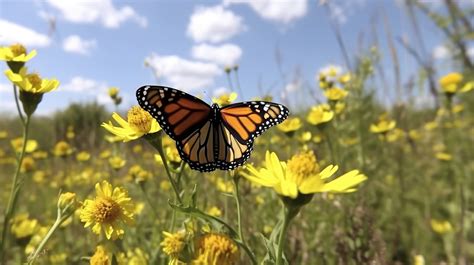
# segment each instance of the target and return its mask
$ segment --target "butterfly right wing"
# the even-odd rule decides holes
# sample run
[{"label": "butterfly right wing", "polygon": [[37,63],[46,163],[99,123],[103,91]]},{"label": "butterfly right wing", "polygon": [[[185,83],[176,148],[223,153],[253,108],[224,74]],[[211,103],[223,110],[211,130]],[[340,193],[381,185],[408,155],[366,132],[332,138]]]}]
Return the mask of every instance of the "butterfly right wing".
[{"label": "butterfly right wing", "polygon": [[206,122],[210,120],[211,108],[207,103],[193,96],[178,90],[172,88],[160,86],[142,86],[137,90],[136,94],[139,105],[151,114],[158,122],[163,130],[174,140],[178,142],[188,137],[203,126]]}]

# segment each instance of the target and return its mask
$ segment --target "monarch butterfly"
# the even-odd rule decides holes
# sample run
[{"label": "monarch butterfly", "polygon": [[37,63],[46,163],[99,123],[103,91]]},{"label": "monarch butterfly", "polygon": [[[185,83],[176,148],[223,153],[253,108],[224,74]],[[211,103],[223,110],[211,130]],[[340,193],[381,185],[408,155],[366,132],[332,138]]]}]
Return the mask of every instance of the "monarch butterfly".
[{"label": "monarch butterfly", "polygon": [[217,169],[230,170],[242,165],[248,159],[253,148],[253,142],[256,137],[273,125],[280,123],[288,117],[289,111],[285,106],[272,102],[256,101],[235,103],[221,108],[216,103],[211,106],[199,99],[182,91],[168,87],[147,85],[139,88],[136,93],[137,99],[140,106],[147,111],[157,120],[161,127],[176,143],[178,151],[182,159],[189,164],[191,168],[203,172]]}]

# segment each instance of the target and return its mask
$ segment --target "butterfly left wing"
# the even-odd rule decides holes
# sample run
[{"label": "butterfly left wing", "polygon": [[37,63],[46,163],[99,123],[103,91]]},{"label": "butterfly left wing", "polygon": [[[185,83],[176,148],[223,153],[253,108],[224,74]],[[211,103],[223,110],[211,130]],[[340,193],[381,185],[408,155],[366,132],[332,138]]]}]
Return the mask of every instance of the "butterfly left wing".
[{"label": "butterfly left wing", "polygon": [[169,87],[157,86],[142,86],[137,90],[136,94],[139,105],[153,116],[158,122],[163,130],[174,140],[178,142],[186,138],[204,125],[210,118],[212,113],[209,105],[203,101],[193,96],[178,90]]},{"label": "butterfly left wing", "polygon": [[287,108],[283,105],[271,102],[257,101],[251,102],[244,102],[228,105],[220,110],[220,114],[221,122],[216,129],[217,159],[216,163],[219,168],[225,170],[232,169],[243,164],[248,159],[253,148],[253,143],[254,139],[269,128],[284,121],[288,116],[289,112]]},{"label": "butterfly left wing", "polygon": [[192,169],[203,171],[211,171],[215,169],[214,148],[214,128],[211,119],[211,108],[208,104],[193,96],[178,90],[172,88],[160,86],[143,86],[138,89],[136,93],[138,102],[141,107],[149,112],[158,122],[163,130],[175,141],[179,153],[182,159],[189,164]]}]

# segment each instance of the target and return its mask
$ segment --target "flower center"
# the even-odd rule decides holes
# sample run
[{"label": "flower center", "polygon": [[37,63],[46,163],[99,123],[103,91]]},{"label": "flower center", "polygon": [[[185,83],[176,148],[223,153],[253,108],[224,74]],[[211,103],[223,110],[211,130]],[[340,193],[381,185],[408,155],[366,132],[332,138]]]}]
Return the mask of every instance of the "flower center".
[{"label": "flower center", "polygon": [[41,87],[42,81],[41,77],[37,74],[36,73],[32,73],[27,76],[28,81],[29,81],[33,88],[40,89]]},{"label": "flower center", "polygon": [[295,179],[294,180],[298,183],[304,179],[312,175],[319,173],[320,169],[313,151],[307,151],[295,155],[289,160],[287,164],[287,168],[291,173]]},{"label": "flower center", "polygon": [[14,44],[9,47],[11,51],[15,57],[18,56],[23,55],[21,54],[26,54],[26,49],[23,45],[16,43],[18,44]]},{"label": "flower center", "polygon": [[216,234],[207,234],[201,239],[200,246],[200,251],[207,259],[207,264],[233,264],[238,256],[238,249],[234,242],[224,235]]},{"label": "flower center", "polygon": [[111,223],[115,221],[120,215],[121,213],[121,209],[118,203],[113,200],[109,198],[102,198],[98,199],[95,206],[94,217],[97,223]]},{"label": "flower center", "polygon": [[150,114],[138,106],[133,106],[128,112],[127,116],[128,122],[131,128],[141,133],[148,133],[151,129],[152,122],[152,118]]}]

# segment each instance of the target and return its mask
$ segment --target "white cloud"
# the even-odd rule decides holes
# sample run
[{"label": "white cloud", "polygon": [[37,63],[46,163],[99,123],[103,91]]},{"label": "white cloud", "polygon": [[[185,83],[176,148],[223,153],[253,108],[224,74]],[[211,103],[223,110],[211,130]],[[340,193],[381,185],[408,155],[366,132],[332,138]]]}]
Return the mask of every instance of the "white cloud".
[{"label": "white cloud", "polygon": [[81,36],[75,35],[71,35],[64,39],[63,42],[63,49],[68,52],[82,54],[82,55],[86,55],[90,54],[90,50],[96,47],[96,41],[94,40],[85,40],[80,37]]},{"label": "white cloud", "polygon": [[449,58],[449,57],[451,54],[450,50],[444,45],[437,45],[433,50],[432,55],[434,59],[441,60]]},{"label": "white cloud", "polygon": [[[94,100],[101,104],[111,104],[113,103],[108,94],[108,88],[110,87],[107,83],[103,81],[99,81],[92,79],[80,76],[75,76],[67,83],[60,86],[58,92],[66,92],[73,93],[75,96],[69,99],[72,101],[80,99],[90,100]],[[123,96],[123,104],[127,105],[126,104],[128,100],[127,96]]]},{"label": "white cloud", "polygon": [[359,10],[366,5],[367,0],[343,0],[345,1],[339,0],[320,0],[320,5],[328,5],[330,12],[330,18],[335,22],[339,24],[345,24],[348,20],[348,18]]},{"label": "white cloud", "polygon": [[68,21],[75,23],[81,23],[88,24],[97,22],[108,28],[118,28],[123,23],[130,20],[135,22],[143,27],[147,27],[147,20],[144,16],[138,15],[133,8],[127,5],[120,8],[117,8],[113,5],[112,0],[97,0],[93,1],[87,0],[70,0],[66,1],[62,0],[46,0],[50,5],[58,10],[63,18]]},{"label": "white cloud", "polygon": [[4,44],[9,45],[13,43],[20,43],[28,47],[45,47],[51,45],[51,39],[47,36],[43,34],[37,32],[31,29],[9,21],[8,20],[0,19],[0,44]]},{"label": "white cloud", "polygon": [[168,85],[175,87],[182,90],[189,91],[194,89],[203,88],[213,84],[216,76],[222,74],[222,70],[215,64],[196,61],[190,61],[174,55],[163,56],[153,54],[144,60],[155,70],[156,77],[160,78],[164,78],[167,86]]},{"label": "white cloud", "polygon": [[0,112],[13,113],[15,113],[16,109],[16,107],[13,98],[13,92],[12,87],[10,84],[0,83]]},{"label": "white cloud", "polygon": [[205,44],[202,44],[193,46],[192,50],[192,54],[193,58],[213,62],[223,66],[231,66],[236,64],[242,55],[242,51],[240,47],[236,45],[232,44],[225,44],[217,46]]},{"label": "white cloud", "polygon": [[216,6],[212,7],[198,7],[191,16],[190,19],[187,30],[187,35],[197,42],[208,41],[214,43],[221,42],[229,39],[244,30],[245,28],[242,17],[235,15],[232,11],[224,9],[224,6]]},{"label": "white cloud", "polygon": [[474,59],[474,45],[469,47],[468,46],[467,54],[473,61]]},{"label": "white cloud", "polygon": [[284,23],[289,23],[293,21],[306,15],[308,8],[308,0],[242,0],[224,0],[224,5],[235,4],[247,4],[264,19]]}]

